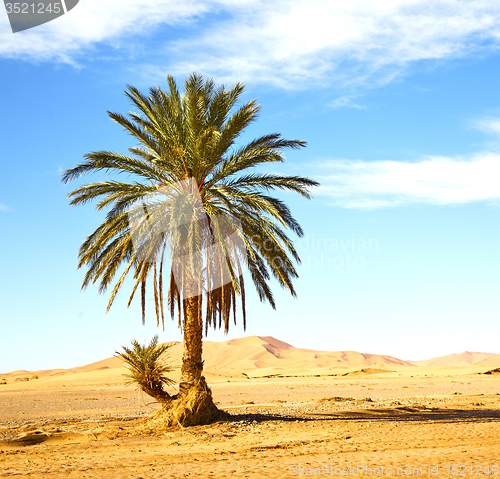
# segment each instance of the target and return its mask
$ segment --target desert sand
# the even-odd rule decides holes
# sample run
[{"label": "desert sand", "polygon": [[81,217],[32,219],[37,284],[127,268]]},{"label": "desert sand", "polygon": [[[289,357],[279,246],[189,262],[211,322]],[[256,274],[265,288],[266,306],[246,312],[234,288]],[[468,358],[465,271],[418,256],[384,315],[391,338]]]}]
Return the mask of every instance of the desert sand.
[{"label": "desert sand", "polygon": [[[20,371],[0,375],[6,384],[0,385],[0,476],[24,478],[151,478],[216,477],[259,478],[343,476],[368,477],[380,476],[469,477],[500,475],[500,374],[494,371],[500,355],[484,353],[465,353],[414,363],[390,357],[352,352],[324,352],[299,349],[271,337],[250,337],[219,343],[205,342],[206,377],[218,406],[231,414],[227,420],[204,426],[176,428],[160,434],[140,434],[141,424],[159,407],[153,400],[124,385],[124,369],[119,358],[110,358],[80,368],[32,372]],[[178,365],[183,348],[178,344],[171,349],[171,360]],[[172,377],[178,381],[177,370]],[[38,379],[28,380],[36,374]]]}]

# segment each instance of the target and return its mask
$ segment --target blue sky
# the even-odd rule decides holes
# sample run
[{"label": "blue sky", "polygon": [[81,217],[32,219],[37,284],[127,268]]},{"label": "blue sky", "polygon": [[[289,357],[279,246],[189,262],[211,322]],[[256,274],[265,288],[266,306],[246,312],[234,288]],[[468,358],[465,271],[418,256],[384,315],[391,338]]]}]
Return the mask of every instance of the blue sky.
[{"label": "blue sky", "polygon": [[[165,76],[172,73],[180,84],[193,70],[222,83],[245,82],[244,100],[256,98],[262,107],[260,116],[242,138],[242,142],[272,131],[309,142],[306,149],[287,153],[287,162],[274,168],[278,173],[307,175],[321,183],[311,201],[283,194],[307,234],[297,245],[302,258],[295,301],[274,283],[278,306],[276,312],[250,294],[248,327],[234,326],[226,338],[268,334],[299,347],[326,350],[354,350],[416,360],[467,350],[500,353],[499,253],[500,173],[500,5],[496,1],[408,0],[339,2],[290,0],[286,2],[224,1],[83,1],[59,19],[24,32],[10,34],[6,12],[0,8],[0,60],[2,153],[0,183],[0,296],[0,372],[76,366],[107,357],[132,339],[149,340],[157,331],[162,341],[182,339],[175,323],[168,322],[164,331],[157,329],[151,299],[146,327],[142,326],[137,302],[127,309],[125,290],[106,315],[107,296],[99,296],[95,287],[80,291],[84,271],[76,269],[79,246],[104,218],[89,205],[71,208],[66,197],[75,185],[61,185],[60,172],[77,164],[86,153],[103,149],[125,152],[134,141],[107,117],[107,110],[127,113],[131,108],[123,92],[129,83],[144,91],[155,85],[166,86]],[[210,331],[207,340],[224,340],[223,333]]]}]

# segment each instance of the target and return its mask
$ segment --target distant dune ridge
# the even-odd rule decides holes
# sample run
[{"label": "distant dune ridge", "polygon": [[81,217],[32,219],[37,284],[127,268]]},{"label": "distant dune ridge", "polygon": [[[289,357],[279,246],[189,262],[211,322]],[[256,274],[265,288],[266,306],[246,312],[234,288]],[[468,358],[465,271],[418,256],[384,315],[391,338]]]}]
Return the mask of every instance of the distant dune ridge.
[{"label": "distant dune ridge", "polygon": [[[287,343],[269,336],[251,336],[220,342],[204,341],[204,367],[206,371],[253,372],[263,374],[268,370],[273,373],[283,370],[291,370],[304,373],[308,372],[315,373],[339,370],[371,368],[388,371],[395,368],[406,367],[412,368],[429,366],[444,367],[467,366],[500,366],[500,354],[469,352],[449,355],[422,361],[406,361],[385,355],[365,354],[353,351],[320,351],[296,348]],[[27,376],[35,374],[40,378],[53,377],[123,368],[123,362],[117,357],[113,357],[80,367],[69,369],[60,369],[30,372],[26,371],[16,371],[0,375],[5,378]],[[180,365],[183,351],[183,344],[176,341],[169,351],[171,361],[174,366]]]},{"label": "distant dune ridge", "polygon": [[[483,361],[486,361],[491,358],[497,356],[500,358],[500,355],[494,355],[493,353],[473,352],[464,351],[465,352],[438,357],[426,360],[411,362],[419,367],[426,366],[441,366],[439,367],[456,366],[482,365]],[[490,364],[483,364],[488,365]]]},{"label": "distant dune ridge", "polygon": [[500,354],[495,354],[497,355],[492,355],[488,358],[484,359],[477,363],[474,364],[478,366],[496,367],[500,367]]},{"label": "distant dune ridge", "polygon": [[414,366],[409,362],[392,357],[370,354],[363,354],[351,351],[327,352],[296,348],[284,342],[268,336],[253,336],[218,343],[214,342],[206,342],[204,346],[205,369],[210,370],[228,370],[235,369],[239,370],[267,368],[304,369],[366,367],[373,366],[390,368],[396,366]]}]

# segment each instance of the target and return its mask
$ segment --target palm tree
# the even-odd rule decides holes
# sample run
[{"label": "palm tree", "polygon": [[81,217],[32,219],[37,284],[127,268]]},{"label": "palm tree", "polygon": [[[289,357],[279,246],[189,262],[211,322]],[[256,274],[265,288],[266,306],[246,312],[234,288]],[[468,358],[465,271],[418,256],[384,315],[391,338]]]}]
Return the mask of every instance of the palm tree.
[{"label": "palm tree", "polygon": [[149,345],[142,345],[136,340],[132,340],[132,348],[122,346],[122,352],[114,353],[123,360],[129,371],[127,375],[127,384],[135,384],[138,389],[149,395],[161,403],[168,403],[173,399],[163,387],[173,385],[176,383],[166,375],[174,370],[167,360],[167,352],[174,344],[158,344],[159,337],[156,334],[152,339]]},{"label": "palm tree", "polygon": [[185,81],[184,93],[180,94],[173,78],[168,76],[168,90],[150,88],[148,97],[129,85],[125,93],[137,110],[126,116],[108,111],[110,118],[122,126],[138,143],[126,155],[109,151],[100,151],[87,154],[83,163],[63,173],[62,180],[65,184],[91,172],[124,173],[132,177],[128,182],[111,179],[80,186],[69,195],[72,206],[98,199],[96,209],[110,208],[104,221],[83,243],[79,252],[79,267],[88,266],[82,288],[99,281],[99,293],[106,292],[120,271],[109,298],[108,311],[126,277],[132,273],[134,283],[128,302],[129,306],[138,288],[141,293],[142,321],[145,321],[146,281],[152,282],[157,323],[164,326],[163,289],[164,265],[170,253],[167,303],[173,320],[177,308],[179,327],[183,330],[184,349],[179,390],[179,401],[203,381],[202,337],[209,327],[229,329],[231,315],[236,324],[236,296],[240,296],[244,328],[246,324],[244,272],[247,268],[260,299],[276,306],[269,283],[272,276],[295,297],[292,279],[298,277],[293,261],[300,262],[299,256],[285,230],[289,229],[301,237],[303,231],[284,202],[268,194],[272,190],[292,191],[310,199],[309,189],[319,184],[309,178],[248,171],[261,164],[283,162],[282,150],[303,148],[307,143],[299,140],[285,140],[275,133],[260,137],[243,146],[235,147],[236,140],[257,117],[260,107],[255,100],[236,107],[245,85],[238,83],[231,88],[215,85],[213,80],[193,74]]}]

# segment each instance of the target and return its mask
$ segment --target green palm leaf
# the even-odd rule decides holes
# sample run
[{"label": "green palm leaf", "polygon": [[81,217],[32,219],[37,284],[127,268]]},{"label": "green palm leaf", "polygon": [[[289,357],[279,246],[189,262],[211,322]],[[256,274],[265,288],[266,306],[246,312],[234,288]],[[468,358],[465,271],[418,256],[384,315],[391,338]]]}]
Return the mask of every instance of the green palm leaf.
[{"label": "green palm leaf", "polygon": [[169,394],[164,390],[164,386],[174,385],[176,383],[166,375],[174,370],[167,361],[166,353],[173,344],[166,344],[158,345],[158,335],[155,335],[149,345],[141,345],[135,340],[132,341],[132,349],[122,345],[122,352],[116,352],[116,355],[122,359],[129,371],[127,383],[134,384],[141,390],[162,402],[171,398]]}]

